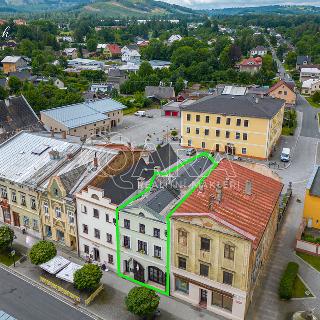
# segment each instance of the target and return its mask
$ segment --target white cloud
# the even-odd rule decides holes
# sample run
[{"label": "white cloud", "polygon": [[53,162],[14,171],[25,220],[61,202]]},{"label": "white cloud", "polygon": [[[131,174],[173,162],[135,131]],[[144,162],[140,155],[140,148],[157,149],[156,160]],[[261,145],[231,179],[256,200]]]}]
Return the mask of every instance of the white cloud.
[{"label": "white cloud", "polygon": [[[280,2],[276,0],[234,0],[230,1],[226,0],[161,0],[170,3],[185,6],[196,9],[201,9],[205,8],[212,9],[220,8],[235,7],[246,7],[255,6],[276,5]],[[303,1],[299,0],[291,0],[287,1],[281,2],[282,5],[311,5],[320,6],[320,0],[307,0]]]}]

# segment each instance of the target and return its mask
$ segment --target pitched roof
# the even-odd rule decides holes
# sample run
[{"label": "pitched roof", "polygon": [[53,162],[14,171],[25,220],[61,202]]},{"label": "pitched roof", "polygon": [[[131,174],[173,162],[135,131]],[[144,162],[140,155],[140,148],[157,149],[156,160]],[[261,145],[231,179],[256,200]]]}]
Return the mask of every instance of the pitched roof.
[{"label": "pitched roof", "polygon": [[23,59],[23,57],[19,56],[7,56],[0,62],[5,63],[16,63],[21,59]]},{"label": "pitched roof", "polygon": [[310,195],[320,197],[320,166],[316,166],[308,182],[307,187],[310,191]]},{"label": "pitched roof", "polygon": [[[174,215],[175,217],[184,216],[204,216],[208,217],[241,235],[253,242],[254,247],[257,248],[269,222],[271,216],[275,208],[283,187],[282,183],[272,178],[263,175],[229,160],[223,159],[218,166],[205,180],[202,191],[198,188],[177,210]],[[221,202],[217,202],[217,198],[213,201],[212,195],[216,195],[216,186],[218,183],[223,186]],[[245,194],[245,186],[248,180],[252,182],[252,191],[251,195]]]},{"label": "pitched roof", "polygon": [[159,99],[167,99],[174,98],[175,96],[175,92],[173,87],[157,86],[146,86],[145,89],[145,96],[148,97],[153,97]]},{"label": "pitched roof", "polygon": [[198,100],[191,104],[186,106],[183,106],[181,110],[184,111],[190,111],[202,113],[220,114],[224,115],[237,116],[244,116],[256,118],[272,119],[278,112],[284,104],[284,100],[274,99],[271,97],[266,97],[260,98],[252,94],[248,94],[243,96],[220,95],[214,96],[210,95]]},{"label": "pitched roof", "polygon": [[271,87],[268,91],[268,93],[271,93],[272,92],[283,85],[284,85],[289,89],[292,91],[294,90],[294,83],[288,83],[283,80],[281,80],[279,81]]},{"label": "pitched roof", "polygon": [[68,195],[72,189],[75,185],[79,179],[83,174],[86,170],[88,166],[89,165],[85,164],[84,165],[74,168],[70,171],[62,174],[60,177],[60,179],[67,193]]},{"label": "pitched roof", "polygon": [[303,56],[303,55],[301,56],[297,56],[297,59],[296,64],[299,65],[303,65],[305,63],[310,64],[311,62],[311,57],[307,55],[308,56]]},{"label": "pitched roof", "polygon": [[305,81],[303,81],[302,86],[302,88],[311,88],[312,86],[313,85],[317,83],[320,83],[320,79],[309,79]]},{"label": "pitched roof", "polygon": [[258,46],[250,50],[253,51],[258,51],[267,50],[267,48],[263,46],[258,45]]},{"label": "pitched roof", "polygon": [[242,60],[240,64],[240,66],[245,66],[249,67],[260,66],[262,65],[262,58],[258,57],[254,58],[250,57],[250,58]]},{"label": "pitched roof", "polygon": [[108,44],[107,46],[109,50],[111,53],[112,54],[120,54],[121,52],[121,47],[120,49],[119,45],[115,44]]}]

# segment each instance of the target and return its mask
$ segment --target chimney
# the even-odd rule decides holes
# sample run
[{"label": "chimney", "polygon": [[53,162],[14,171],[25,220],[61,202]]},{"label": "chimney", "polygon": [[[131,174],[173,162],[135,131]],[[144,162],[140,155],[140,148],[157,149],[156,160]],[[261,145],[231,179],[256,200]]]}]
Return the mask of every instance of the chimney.
[{"label": "chimney", "polygon": [[66,139],[66,131],[62,131],[61,133],[61,137],[62,139]]},{"label": "chimney", "polygon": [[223,188],[221,184],[219,183],[217,183],[216,188],[216,198],[218,203],[220,203],[222,199],[222,194]]},{"label": "chimney", "polygon": [[247,180],[245,184],[245,194],[248,195],[252,195],[252,181],[248,180]]},{"label": "chimney", "polygon": [[98,161],[97,154],[95,151],[95,155],[93,160],[93,164],[96,169],[98,166]]}]

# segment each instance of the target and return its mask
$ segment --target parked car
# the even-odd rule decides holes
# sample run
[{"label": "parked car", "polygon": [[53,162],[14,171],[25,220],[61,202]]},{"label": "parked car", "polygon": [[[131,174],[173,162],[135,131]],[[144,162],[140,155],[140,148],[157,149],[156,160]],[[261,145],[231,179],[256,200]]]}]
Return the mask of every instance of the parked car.
[{"label": "parked car", "polygon": [[290,150],[291,152],[290,148],[283,148],[282,151],[280,158],[282,162],[289,162],[290,160]]},{"label": "parked car", "polygon": [[145,117],[146,116],[146,112],[144,111],[138,111],[134,113],[134,115],[142,117]]},{"label": "parked car", "polygon": [[191,156],[196,154],[196,149],[192,148],[188,149],[187,148],[186,154],[187,156]]}]

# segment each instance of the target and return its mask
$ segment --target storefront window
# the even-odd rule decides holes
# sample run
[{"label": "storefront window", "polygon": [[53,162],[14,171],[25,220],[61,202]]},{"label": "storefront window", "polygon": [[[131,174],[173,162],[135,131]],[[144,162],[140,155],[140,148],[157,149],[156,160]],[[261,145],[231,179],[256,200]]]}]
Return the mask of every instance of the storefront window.
[{"label": "storefront window", "polygon": [[180,291],[184,293],[189,294],[189,282],[187,282],[187,281],[177,277],[175,279],[175,289],[176,291]]},{"label": "storefront window", "polygon": [[232,311],[233,298],[229,294],[219,291],[212,291],[212,305],[217,306],[219,307],[227,310]]}]

